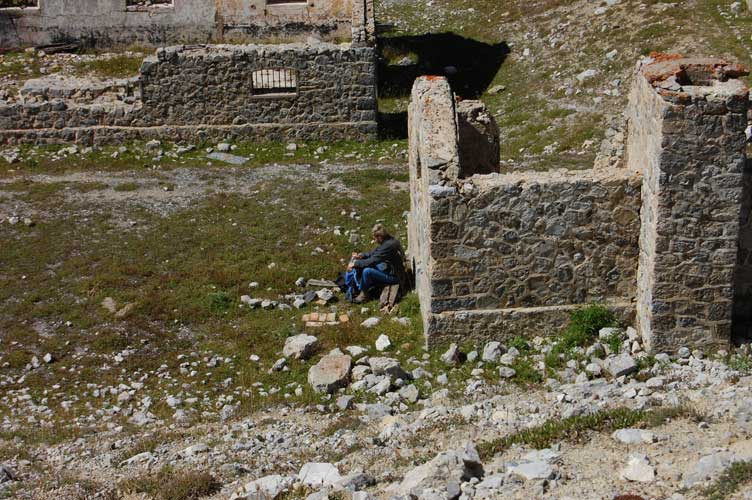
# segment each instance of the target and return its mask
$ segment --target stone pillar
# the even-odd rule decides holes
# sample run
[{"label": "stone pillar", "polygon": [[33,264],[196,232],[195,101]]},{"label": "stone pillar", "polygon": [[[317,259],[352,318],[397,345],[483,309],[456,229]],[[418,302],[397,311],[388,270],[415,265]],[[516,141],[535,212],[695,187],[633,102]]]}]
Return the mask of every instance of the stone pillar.
[{"label": "stone pillar", "polygon": [[747,73],[739,66],[716,59],[688,59],[677,56],[660,55],[639,68],[630,96],[627,154],[628,168],[643,172],[640,247],[637,298],[637,325],[648,350],[672,352],[682,346],[709,349],[727,346],[730,339],[734,293],[733,286],[742,192],[742,176],[745,160],[745,128],[747,124],[748,90],[738,77]]}]

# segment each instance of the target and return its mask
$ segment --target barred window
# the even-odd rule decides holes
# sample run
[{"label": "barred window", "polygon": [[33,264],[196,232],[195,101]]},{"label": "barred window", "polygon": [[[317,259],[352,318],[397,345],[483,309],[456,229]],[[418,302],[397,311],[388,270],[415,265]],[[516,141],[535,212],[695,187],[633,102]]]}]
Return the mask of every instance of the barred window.
[{"label": "barred window", "polygon": [[298,90],[297,81],[297,72],[292,69],[265,69],[252,72],[253,95],[296,95]]}]

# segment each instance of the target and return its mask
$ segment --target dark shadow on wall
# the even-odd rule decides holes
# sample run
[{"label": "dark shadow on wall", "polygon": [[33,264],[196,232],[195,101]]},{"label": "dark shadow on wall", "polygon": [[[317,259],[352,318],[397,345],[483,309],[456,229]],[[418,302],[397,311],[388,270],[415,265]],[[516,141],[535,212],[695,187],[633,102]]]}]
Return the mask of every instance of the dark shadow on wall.
[{"label": "dark shadow on wall", "polygon": [[[443,33],[408,36],[386,37],[378,39],[379,59],[378,71],[379,93],[380,98],[404,98],[409,97],[415,79],[424,75],[438,75],[447,77],[455,93],[464,99],[477,99],[482,95],[493,81],[510,50],[506,42],[489,44],[460,36],[453,33]],[[383,137],[398,137],[403,138],[407,136],[407,113],[403,111],[388,113],[380,113],[380,126]]]},{"label": "dark shadow on wall", "polygon": [[743,185],[740,219],[740,232],[738,242],[738,253],[734,281],[734,290],[733,343],[737,345],[748,343],[752,343],[752,159],[748,159],[743,176]]}]

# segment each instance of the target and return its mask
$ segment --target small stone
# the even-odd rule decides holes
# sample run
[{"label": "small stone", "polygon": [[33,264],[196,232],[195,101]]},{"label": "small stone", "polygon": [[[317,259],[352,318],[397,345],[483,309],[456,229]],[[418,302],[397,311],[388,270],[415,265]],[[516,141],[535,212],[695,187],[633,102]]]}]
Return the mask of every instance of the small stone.
[{"label": "small stone", "polygon": [[678,357],[682,359],[686,359],[690,357],[691,353],[690,349],[687,347],[682,346],[678,349],[677,353]]},{"label": "small stone", "polygon": [[448,365],[457,365],[461,363],[461,353],[456,343],[452,343],[449,348],[441,357],[441,361]]},{"label": "small stone", "polygon": [[232,146],[228,143],[221,143],[216,146],[217,151],[226,153],[230,151]]},{"label": "small stone", "polygon": [[117,307],[116,303],[113,298],[109,297],[107,297],[102,301],[101,306],[113,315],[117,312]]},{"label": "small stone", "polygon": [[506,379],[514,377],[516,375],[516,371],[512,368],[507,366],[501,366],[498,370],[499,376]]},{"label": "small stone", "polygon": [[553,468],[548,462],[540,460],[538,461],[527,462],[509,467],[510,473],[521,478],[526,481],[539,480],[546,480],[551,479],[555,476]]},{"label": "small stone", "polygon": [[481,357],[482,361],[494,363],[498,361],[502,354],[504,354],[504,350],[500,342],[493,341],[486,344]]},{"label": "small stone", "polygon": [[645,386],[649,388],[653,389],[662,388],[665,383],[665,382],[664,378],[660,377],[652,377],[645,382]]},{"label": "small stone", "polygon": [[478,352],[474,350],[467,354],[467,362],[472,363],[476,361],[478,357]]},{"label": "small stone", "polygon": [[277,372],[281,371],[286,367],[287,361],[285,358],[279,358],[273,365],[271,369],[272,371],[276,371]]},{"label": "small stone", "polygon": [[245,484],[233,493],[229,500],[259,500],[271,498],[277,498],[291,486],[293,482],[291,478],[279,475],[269,475]]},{"label": "small stone", "polygon": [[670,356],[666,353],[659,353],[654,356],[656,362],[663,364],[667,364],[671,362]]},{"label": "small stone", "polygon": [[371,317],[361,322],[361,326],[365,328],[372,328],[376,326],[381,322],[381,318],[379,317]]},{"label": "small stone", "polygon": [[120,463],[120,466],[127,465],[132,465],[142,463],[150,462],[155,459],[154,455],[150,452],[147,451],[133,456],[126,460]]},{"label": "small stone", "polygon": [[594,77],[597,73],[596,70],[592,69],[588,69],[580,73],[576,76],[576,79],[581,83],[589,79]]},{"label": "small stone", "polygon": [[209,448],[206,444],[200,443],[188,447],[183,450],[182,454],[185,456],[195,456],[199,454],[208,452]]},{"label": "small stone", "polygon": [[336,403],[337,407],[342,411],[350,409],[353,407],[354,396],[348,395],[344,395],[337,398]]},{"label": "small stone", "polygon": [[400,378],[404,380],[409,379],[410,375],[404,370],[396,359],[384,357],[372,357],[367,360],[371,370],[376,376],[387,375],[396,379]]},{"label": "small stone", "polygon": [[654,433],[647,430],[626,428],[624,429],[619,429],[612,434],[612,438],[615,440],[625,444],[635,444],[648,443],[648,444],[656,442],[656,437]]},{"label": "small stone", "polygon": [[377,339],[375,343],[375,348],[376,346],[377,351],[382,352],[388,349],[392,345],[390,340],[388,336],[382,333]]},{"label": "small stone", "polygon": [[594,376],[598,376],[602,373],[602,369],[600,365],[596,363],[590,363],[585,367],[585,371],[590,374]]},{"label": "small stone", "polygon": [[626,466],[621,472],[622,479],[635,482],[652,482],[655,478],[656,473],[655,468],[651,466],[647,456],[641,455],[636,455],[630,457]]},{"label": "small stone", "polygon": [[48,353],[46,353],[43,357],[43,361],[48,364],[50,364],[55,360],[52,354]]},{"label": "small stone", "polygon": [[9,467],[0,463],[0,484],[12,481],[16,481],[18,480],[17,476],[13,470]]},{"label": "small stone", "polygon": [[416,403],[419,398],[419,390],[415,385],[411,384],[400,389],[399,394],[402,399],[410,403]]}]

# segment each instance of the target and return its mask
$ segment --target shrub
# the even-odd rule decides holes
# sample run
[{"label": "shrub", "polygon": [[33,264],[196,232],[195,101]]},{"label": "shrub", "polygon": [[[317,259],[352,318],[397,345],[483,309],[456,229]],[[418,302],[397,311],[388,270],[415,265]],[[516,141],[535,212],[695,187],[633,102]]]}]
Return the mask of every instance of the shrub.
[{"label": "shrub", "polygon": [[[559,369],[564,363],[568,352],[577,347],[583,347],[592,343],[596,338],[600,329],[616,325],[614,314],[604,306],[598,304],[594,304],[573,311],[570,316],[570,321],[559,340],[546,355],[545,362],[546,366],[551,369]],[[611,341],[608,346],[612,347]]]},{"label": "shrub", "polygon": [[599,304],[593,304],[586,307],[572,311],[570,318],[570,322],[565,331],[561,341],[569,348],[588,345],[594,341],[600,329],[616,325],[614,314],[604,306]]},{"label": "shrub", "polygon": [[530,352],[531,349],[529,344],[523,337],[515,337],[509,341],[508,346],[516,348],[520,353],[524,354]]},{"label": "shrub", "polygon": [[224,292],[220,291],[221,292],[213,292],[208,295],[208,303],[210,311],[214,313],[222,313],[228,310],[232,304],[232,300],[228,294]]}]

